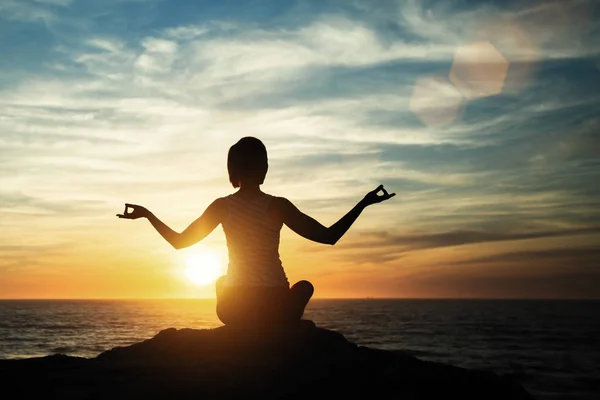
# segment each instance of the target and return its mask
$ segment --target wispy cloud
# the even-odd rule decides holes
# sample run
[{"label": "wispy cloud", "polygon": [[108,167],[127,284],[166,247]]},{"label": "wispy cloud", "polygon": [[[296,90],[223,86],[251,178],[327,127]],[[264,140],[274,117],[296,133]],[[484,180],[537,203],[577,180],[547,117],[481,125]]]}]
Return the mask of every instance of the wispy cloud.
[{"label": "wispy cloud", "polygon": [[409,234],[394,234],[387,232],[383,232],[361,235],[363,241],[346,245],[350,248],[364,248],[387,247],[391,250],[397,252],[435,248],[480,243],[486,243],[502,241],[512,241],[545,238],[561,236],[567,236],[596,234],[600,234],[600,226],[585,228],[526,232],[518,231],[486,229],[478,231],[474,230],[452,231],[439,233]]}]

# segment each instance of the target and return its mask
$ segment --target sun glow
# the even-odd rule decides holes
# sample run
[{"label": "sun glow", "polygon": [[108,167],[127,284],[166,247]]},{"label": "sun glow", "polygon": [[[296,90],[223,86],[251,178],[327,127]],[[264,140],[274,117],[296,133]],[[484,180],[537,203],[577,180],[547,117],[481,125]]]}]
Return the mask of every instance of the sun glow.
[{"label": "sun glow", "polygon": [[217,280],[223,274],[223,270],[220,259],[218,258],[216,254],[209,252],[200,252],[188,255],[185,260],[186,266],[185,274],[189,280],[198,285],[207,285]]}]

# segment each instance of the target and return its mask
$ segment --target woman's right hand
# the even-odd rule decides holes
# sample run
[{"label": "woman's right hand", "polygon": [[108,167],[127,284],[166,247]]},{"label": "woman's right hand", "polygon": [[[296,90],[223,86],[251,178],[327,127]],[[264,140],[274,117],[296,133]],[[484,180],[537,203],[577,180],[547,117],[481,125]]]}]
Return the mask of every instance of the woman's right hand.
[{"label": "woman's right hand", "polygon": [[[380,185],[372,191],[368,192],[365,196],[362,201],[365,206],[367,206],[381,202],[389,199],[395,195],[395,193],[389,194],[383,186],[384,185]],[[381,195],[376,194],[381,191],[384,193]]]},{"label": "woman's right hand", "polygon": [[[126,203],[125,208],[123,214],[117,214],[117,217],[126,219],[130,219],[147,218],[150,213],[145,207],[138,205]],[[133,210],[129,211],[130,207]]]}]

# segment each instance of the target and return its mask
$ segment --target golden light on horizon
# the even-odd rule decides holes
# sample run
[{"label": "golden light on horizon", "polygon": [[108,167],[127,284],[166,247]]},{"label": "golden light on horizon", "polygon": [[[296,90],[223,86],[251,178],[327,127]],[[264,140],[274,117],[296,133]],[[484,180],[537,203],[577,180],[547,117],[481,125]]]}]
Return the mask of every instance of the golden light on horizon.
[{"label": "golden light on horizon", "polygon": [[224,274],[222,263],[218,256],[214,253],[206,251],[199,252],[195,252],[187,256],[185,260],[186,267],[185,274],[190,281],[198,285],[207,285],[216,281],[220,276]]}]

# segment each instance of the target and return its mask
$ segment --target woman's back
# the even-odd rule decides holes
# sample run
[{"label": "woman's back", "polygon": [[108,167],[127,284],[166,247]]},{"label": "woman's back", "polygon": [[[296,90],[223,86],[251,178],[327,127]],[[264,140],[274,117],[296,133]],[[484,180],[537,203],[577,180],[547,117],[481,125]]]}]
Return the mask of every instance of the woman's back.
[{"label": "woman's back", "polygon": [[222,221],[222,226],[226,237],[229,256],[229,263],[226,284],[236,286],[289,286],[279,255],[280,232],[283,224],[274,214],[271,208],[276,202],[275,197],[261,192],[252,196],[245,196],[237,192],[222,199],[225,204],[226,211]]}]

